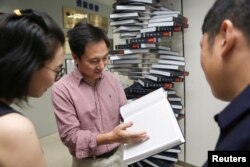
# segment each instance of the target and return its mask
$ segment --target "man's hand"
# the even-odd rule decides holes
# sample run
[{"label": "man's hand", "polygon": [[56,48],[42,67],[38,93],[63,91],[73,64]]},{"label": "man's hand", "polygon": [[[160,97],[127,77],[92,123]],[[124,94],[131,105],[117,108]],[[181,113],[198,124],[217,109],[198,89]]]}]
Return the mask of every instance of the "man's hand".
[{"label": "man's hand", "polygon": [[143,141],[148,139],[149,137],[146,132],[141,132],[129,131],[126,129],[134,125],[133,124],[132,122],[127,122],[129,123],[123,123],[114,128],[113,131],[110,132],[112,137],[114,141],[115,142],[122,143],[126,143],[126,144],[130,143],[134,143]]}]

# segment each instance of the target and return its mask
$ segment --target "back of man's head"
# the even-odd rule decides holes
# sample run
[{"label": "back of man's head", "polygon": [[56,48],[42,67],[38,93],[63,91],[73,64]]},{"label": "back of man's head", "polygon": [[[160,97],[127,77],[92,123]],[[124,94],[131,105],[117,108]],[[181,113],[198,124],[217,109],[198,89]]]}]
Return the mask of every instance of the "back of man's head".
[{"label": "back of man's head", "polygon": [[241,30],[249,41],[250,41],[250,0],[216,0],[214,4],[208,12],[204,20],[202,27],[202,34],[207,33],[209,37],[209,41],[212,43],[220,28],[222,22],[226,19],[230,20],[236,28]]}]

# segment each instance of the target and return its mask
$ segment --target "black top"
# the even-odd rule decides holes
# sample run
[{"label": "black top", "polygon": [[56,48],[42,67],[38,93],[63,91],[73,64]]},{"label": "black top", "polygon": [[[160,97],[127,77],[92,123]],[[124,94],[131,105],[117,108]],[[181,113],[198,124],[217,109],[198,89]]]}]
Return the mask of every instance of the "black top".
[{"label": "black top", "polygon": [[[250,86],[249,86],[237,97],[220,113],[215,116],[215,120],[218,124],[220,128],[220,135],[215,148],[216,151],[250,151],[250,135],[249,131],[250,123],[250,101],[249,103],[250,95]],[[204,166],[207,166],[207,163],[205,163]]]},{"label": "black top", "polygon": [[0,116],[1,116],[11,113],[19,113],[11,107],[7,105],[4,103],[0,102]]}]

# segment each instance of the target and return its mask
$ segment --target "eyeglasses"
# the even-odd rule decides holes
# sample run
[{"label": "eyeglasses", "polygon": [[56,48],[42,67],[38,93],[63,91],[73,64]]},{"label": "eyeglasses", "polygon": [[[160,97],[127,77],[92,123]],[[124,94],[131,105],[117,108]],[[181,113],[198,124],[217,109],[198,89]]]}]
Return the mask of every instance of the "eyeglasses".
[{"label": "eyeglasses", "polygon": [[44,66],[46,68],[56,73],[55,80],[56,81],[57,81],[63,76],[65,72],[65,67],[64,69],[63,65],[58,66],[61,68],[58,70],[51,69],[50,67]]}]

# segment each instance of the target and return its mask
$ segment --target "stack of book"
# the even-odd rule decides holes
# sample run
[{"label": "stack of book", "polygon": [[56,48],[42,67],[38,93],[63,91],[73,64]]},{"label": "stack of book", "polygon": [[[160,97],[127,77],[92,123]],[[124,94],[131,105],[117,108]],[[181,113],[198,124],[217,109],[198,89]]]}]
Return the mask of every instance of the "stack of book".
[{"label": "stack of book", "polygon": [[136,80],[139,78],[143,78],[145,74],[152,73],[161,70],[165,71],[172,70],[184,70],[185,61],[183,56],[180,53],[172,51],[170,47],[166,47],[164,43],[164,39],[171,39],[175,32],[181,32],[184,27],[187,27],[187,19],[179,12],[181,11],[172,10],[162,5],[159,0],[117,0],[113,5],[113,12],[110,16],[110,25],[112,28],[113,33],[119,33],[121,39],[124,39],[125,43],[115,45],[115,47],[110,52],[110,60],[107,67],[113,72],[117,72],[121,75],[127,76],[131,79]]},{"label": "stack of book", "polygon": [[[107,66],[109,70],[125,76],[134,81],[135,82],[124,90],[128,99],[136,99],[148,94],[153,91],[161,87],[166,91],[166,95],[176,117],[180,116],[183,109],[182,98],[176,94],[175,85],[184,82],[185,76],[189,75],[188,71],[185,70],[185,57],[179,52],[171,49],[172,44],[170,44],[174,34],[183,32],[183,29],[188,27],[188,19],[179,11],[171,9],[165,6],[158,0],[116,0],[113,6],[113,11],[110,15],[110,25],[112,28],[113,33],[117,33],[123,42],[115,45],[112,51],[110,51],[109,62]],[[174,162],[178,160],[179,148],[176,152],[176,147],[174,152],[164,151],[135,163],[129,165],[130,167],[135,166],[171,166]]]}]

